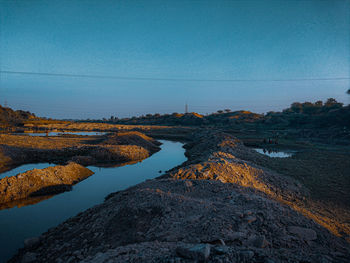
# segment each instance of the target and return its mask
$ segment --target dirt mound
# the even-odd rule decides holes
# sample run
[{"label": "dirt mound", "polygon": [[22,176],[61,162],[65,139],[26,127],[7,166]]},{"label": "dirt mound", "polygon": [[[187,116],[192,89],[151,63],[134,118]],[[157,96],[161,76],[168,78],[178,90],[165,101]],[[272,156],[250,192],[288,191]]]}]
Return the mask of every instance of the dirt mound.
[{"label": "dirt mound", "polygon": [[194,139],[195,143],[187,147],[187,154],[191,158],[183,167],[177,168],[163,177],[169,176],[178,179],[218,180],[225,183],[232,183],[257,190],[274,197],[280,197],[287,200],[294,200],[296,196],[307,195],[307,190],[303,188],[299,182],[288,177],[275,173],[255,164],[240,158],[247,158],[249,155],[249,159],[260,158],[260,154],[244,146],[238,139],[231,135],[219,132],[217,133],[210,132],[200,134]]},{"label": "dirt mound", "polygon": [[86,168],[76,163],[70,163],[65,166],[57,166],[40,169],[35,169],[9,177],[6,177],[0,180],[0,204],[35,196],[55,194],[61,192],[66,191],[71,189],[71,185],[75,184],[85,179],[93,174],[93,172]]},{"label": "dirt mound", "polygon": [[128,132],[119,132],[110,136],[100,144],[115,145],[135,145],[140,146],[146,149],[153,150],[157,150],[157,146],[161,145],[160,144],[159,142],[148,136],[142,133],[135,131],[132,131]]},{"label": "dirt mound", "polygon": [[78,137],[74,136],[54,137],[27,136],[15,135],[0,135],[0,172],[4,171],[19,165],[26,163],[49,162],[60,164],[64,164],[69,161],[76,162],[83,165],[113,165],[120,164],[124,162],[131,162],[143,160],[156,152],[160,150],[159,142],[139,132],[124,132],[122,133],[112,134],[100,136],[82,136]]},{"label": "dirt mound", "polygon": [[208,131],[199,133],[193,137],[193,142],[186,146],[187,150],[186,154],[190,160],[183,165],[172,170],[161,178],[170,177],[180,179],[215,180],[227,183],[232,183],[253,189],[268,195],[271,198],[289,206],[295,210],[314,220],[318,223],[327,228],[336,235],[345,237],[350,240],[350,228],[348,224],[329,214],[326,209],[309,199],[309,191],[301,183],[296,180],[255,164],[269,162],[269,158],[262,155],[246,147],[235,137],[225,133]]},{"label": "dirt mound", "polygon": [[33,242],[29,242],[10,262],[20,262],[25,259],[29,262],[144,262],[193,262],[207,259],[212,262],[346,262],[350,255],[345,242],[331,234],[327,230],[288,207],[270,199],[265,195],[256,192],[252,189],[218,181],[162,179],[158,180],[150,180],[124,191],[111,194],[104,203],[81,213],[42,235]]}]

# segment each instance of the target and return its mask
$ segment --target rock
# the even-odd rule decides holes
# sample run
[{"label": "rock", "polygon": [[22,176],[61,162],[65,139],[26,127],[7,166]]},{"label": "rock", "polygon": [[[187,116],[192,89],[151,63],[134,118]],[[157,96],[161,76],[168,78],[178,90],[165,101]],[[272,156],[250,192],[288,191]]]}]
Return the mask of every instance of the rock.
[{"label": "rock", "polygon": [[24,246],[27,247],[31,247],[39,243],[40,240],[39,237],[34,237],[32,238],[28,238],[24,240]]},{"label": "rock", "polygon": [[241,259],[245,260],[249,260],[253,258],[254,254],[254,252],[250,250],[243,250],[245,251],[241,251],[239,254]]},{"label": "rock", "polygon": [[227,254],[229,251],[228,247],[223,245],[219,246],[214,246],[213,248],[213,252],[216,254],[220,255]]},{"label": "rock", "polygon": [[247,216],[245,219],[245,220],[247,223],[251,223],[255,221],[256,221],[256,217],[254,216]]},{"label": "rock", "polygon": [[219,242],[222,244],[220,245],[226,246],[226,245],[223,239],[219,239]]},{"label": "rock", "polygon": [[309,240],[315,240],[317,239],[317,235],[315,231],[311,229],[307,228],[300,227],[296,226],[290,226],[289,228],[288,226],[288,231],[292,234],[296,235],[305,240],[311,241]]},{"label": "rock", "polygon": [[228,232],[230,233],[226,234],[225,239],[227,241],[233,241],[238,240],[242,241],[246,236],[246,233],[242,232]]},{"label": "rock", "polygon": [[185,180],[184,183],[186,187],[192,187],[193,185],[193,183],[191,181],[187,180]]},{"label": "rock", "polygon": [[259,248],[264,248],[268,246],[269,244],[270,243],[266,240],[265,236],[260,236],[256,237],[251,240],[251,244],[256,247]]},{"label": "rock", "polygon": [[37,255],[36,253],[28,252],[27,253],[26,252],[22,258],[21,263],[28,263],[35,262],[37,259]]},{"label": "rock", "polygon": [[204,261],[208,259],[210,254],[210,245],[208,244],[199,244],[192,247],[187,247],[181,246],[176,248],[176,251],[178,255],[184,258],[197,260],[202,261]]}]

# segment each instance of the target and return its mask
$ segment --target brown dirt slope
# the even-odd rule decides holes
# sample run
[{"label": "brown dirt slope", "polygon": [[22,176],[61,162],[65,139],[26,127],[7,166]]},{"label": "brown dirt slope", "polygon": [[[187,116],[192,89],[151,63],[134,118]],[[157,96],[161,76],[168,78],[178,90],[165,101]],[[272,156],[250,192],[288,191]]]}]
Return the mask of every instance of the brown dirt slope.
[{"label": "brown dirt slope", "polygon": [[179,179],[195,179],[218,180],[227,183],[232,183],[253,189],[268,195],[271,198],[289,206],[295,210],[314,220],[331,231],[334,235],[342,236],[349,239],[350,235],[350,226],[346,222],[350,220],[349,217],[344,223],[344,216],[341,220],[336,214],[329,213],[319,202],[314,202],[310,197],[309,190],[304,187],[299,181],[256,164],[269,162],[270,157],[266,157],[246,147],[237,139],[231,135],[218,132],[217,133],[208,131],[207,133],[199,133],[194,139],[194,143],[188,145],[187,154],[190,158],[189,161],[182,166],[174,169],[164,176]]},{"label": "brown dirt slope", "polygon": [[85,179],[93,174],[93,172],[87,168],[75,163],[71,163],[65,166],[58,166],[41,169],[35,169],[9,177],[6,177],[0,180],[0,204],[33,196],[51,194],[57,192],[68,190],[70,186],[79,182]]},{"label": "brown dirt slope", "polygon": [[85,165],[114,165],[123,163],[143,160],[159,150],[159,142],[139,132],[132,131],[100,136],[60,136],[46,137],[32,136],[10,135],[0,135],[0,172],[4,171],[25,163],[48,162],[63,164],[70,160]]}]

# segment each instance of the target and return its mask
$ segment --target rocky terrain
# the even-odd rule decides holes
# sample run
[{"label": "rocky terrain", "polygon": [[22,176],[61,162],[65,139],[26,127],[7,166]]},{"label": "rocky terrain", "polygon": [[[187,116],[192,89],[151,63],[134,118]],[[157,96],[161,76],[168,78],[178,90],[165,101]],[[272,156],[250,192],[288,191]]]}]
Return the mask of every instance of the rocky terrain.
[{"label": "rocky terrain", "polygon": [[139,132],[133,131],[128,132],[122,132],[100,136],[58,136],[48,137],[12,135],[6,134],[0,135],[0,173],[19,165],[26,163],[49,162],[60,164],[64,164],[70,160],[83,165],[115,165],[130,162],[140,161],[148,157],[152,154],[160,150],[159,146],[159,142]]},{"label": "rocky terrain", "polygon": [[93,174],[93,172],[87,168],[75,163],[70,163],[67,165],[50,167],[42,169],[35,169],[22,173],[17,174],[16,176],[6,177],[0,180],[0,205],[9,202],[30,197],[55,194],[69,190],[71,190],[71,186],[85,179]]},{"label": "rocky terrain", "polygon": [[196,261],[227,262],[349,262],[350,255],[349,244],[346,240],[350,232],[347,225],[327,216],[308,201],[309,191],[298,181],[257,164],[266,157],[247,148],[235,137],[224,133],[206,131],[192,136],[192,142],[186,145],[186,154],[189,159],[186,163],[173,169],[155,180],[149,180],[126,190],[108,195],[104,203],[79,214],[40,236],[25,241],[25,246],[8,262],[192,262]]}]

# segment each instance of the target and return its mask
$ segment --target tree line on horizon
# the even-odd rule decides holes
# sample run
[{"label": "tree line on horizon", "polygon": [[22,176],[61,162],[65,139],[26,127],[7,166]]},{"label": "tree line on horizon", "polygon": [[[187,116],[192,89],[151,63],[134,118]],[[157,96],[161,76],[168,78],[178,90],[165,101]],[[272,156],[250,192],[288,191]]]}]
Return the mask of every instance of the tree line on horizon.
[{"label": "tree line on horizon", "polygon": [[253,115],[256,117],[267,117],[271,116],[275,114],[298,114],[315,115],[324,114],[330,111],[344,108],[348,107],[342,103],[333,98],[329,98],[324,102],[320,100],[314,102],[296,102],[292,103],[289,107],[279,112],[274,111],[270,111],[265,114],[261,114],[255,113],[248,111],[243,110],[237,111],[233,111],[230,109],[219,110],[213,113],[204,115],[195,112],[185,113],[181,113],[175,112],[171,114],[158,114],[160,113],[142,115],[138,117],[134,116],[130,118],[119,118],[115,116],[111,116],[109,119],[105,118],[102,119],[103,122],[120,123],[126,123],[144,120],[179,119],[199,118],[204,119],[211,119],[219,117],[218,115],[229,117],[240,115],[244,116]]}]

